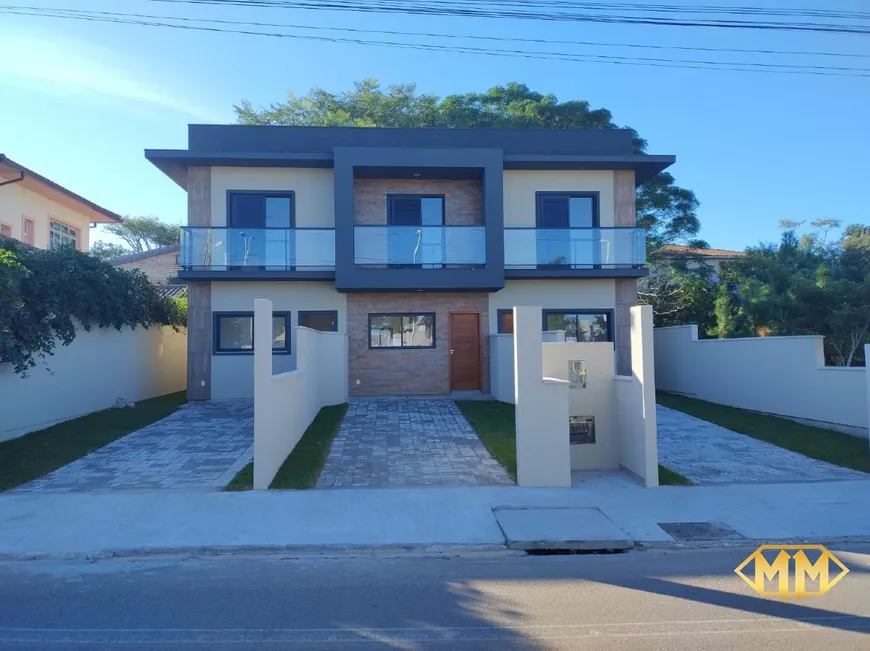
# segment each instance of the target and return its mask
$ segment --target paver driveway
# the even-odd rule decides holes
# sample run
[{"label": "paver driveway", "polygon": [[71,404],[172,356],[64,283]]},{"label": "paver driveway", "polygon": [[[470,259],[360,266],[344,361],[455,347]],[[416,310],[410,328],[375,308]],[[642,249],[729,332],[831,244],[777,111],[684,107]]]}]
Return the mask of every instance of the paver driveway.
[{"label": "paver driveway", "polygon": [[744,435],[684,413],[657,405],[659,463],[679,473],[698,485],[732,483],[849,480],[870,480],[870,475],[817,460]]},{"label": "paver driveway", "polygon": [[225,486],[241,468],[251,460],[253,440],[253,404],[241,402],[208,402],[184,405],[176,412],[163,419],[121,438],[98,450],[41,478],[14,489],[18,491],[83,491],[109,489],[173,488],[217,488]]},{"label": "paver driveway", "polygon": [[491,456],[451,399],[376,398],[352,400],[316,486],[322,488],[379,487],[435,485],[513,484],[511,478]]}]

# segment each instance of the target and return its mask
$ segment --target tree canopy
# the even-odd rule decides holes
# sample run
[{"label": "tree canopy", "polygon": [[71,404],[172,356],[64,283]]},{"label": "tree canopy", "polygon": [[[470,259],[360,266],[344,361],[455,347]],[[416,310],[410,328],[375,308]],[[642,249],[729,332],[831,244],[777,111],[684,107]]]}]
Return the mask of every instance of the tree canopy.
[{"label": "tree canopy", "polygon": [[[356,83],[351,90],[335,94],[316,87],[302,97],[289,92],[287,99],[258,109],[246,100],[234,107],[238,123],[257,125],[385,127],[518,128],[587,128],[610,129],[619,128],[608,109],[592,107],[588,101],[579,99],[560,102],[555,95],[536,92],[524,84],[515,82],[493,87],[483,92],[447,95],[443,98],[433,94],[420,94],[413,83],[398,84],[382,88],[376,79],[367,79]],[[692,191],[677,186],[671,174],[664,172],[639,188],[637,202],[637,224],[646,228],[650,260],[655,259],[663,244],[680,243],[704,247],[705,243],[695,239],[701,228],[697,213],[699,202]],[[634,131],[634,148],[636,153],[646,152],[647,143]]]},{"label": "tree canopy", "polygon": [[124,245],[99,241],[91,244],[88,253],[97,258],[104,261],[109,261],[126,254],[130,252]]},{"label": "tree canopy", "polygon": [[827,362],[837,365],[848,366],[863,363],[863,345],[870,340],[870,226],[851,225],[844,229],[842,237],[833,241],[827,240],[831,230],[840,226],[839,221],[827,219],[814,221],[803,235],[797,232],[803,223],[783,221],[784,232],[780,244],[764,244],[748,249],[745,257],[723,267],[722,282],[716,304],[716,333],[719,337],[815,334],[824,336]]},{"label": "tree canopy", "polygon": [[[127,216],[121,223],[113,223],[105,225],[105,230],[123,240],[132,252],[140,253],[154,248],[180,243],[180,227],[167,224],[152,216],[136,217]],[[102,258],[102,249],[94,253]],[[121,254],[129,251],[123,250]]]}]

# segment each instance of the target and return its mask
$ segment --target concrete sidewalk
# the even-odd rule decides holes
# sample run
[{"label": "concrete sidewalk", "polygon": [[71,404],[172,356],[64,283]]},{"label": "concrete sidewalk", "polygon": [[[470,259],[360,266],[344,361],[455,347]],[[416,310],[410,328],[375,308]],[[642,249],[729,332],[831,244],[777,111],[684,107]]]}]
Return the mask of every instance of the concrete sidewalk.
[{"label": "concrete sidewalk", "polygon": [[870,518],[866,517],[870,496],[870,481],[838,482],[647,488],[628,484],[590,484],[574,489],[503,487],[464,487],[227,493],[160,490],[68,493],[7,493],[0,495],[0,559],[67,558],[160,553],[271,550],[338,550],[380,548],[447,549],[456,548],[503,549],[507,542],[492,510],[537,508],[598,510],[633,543],[674,543],[658,522],[723,522],[748,540],[775,541],[870,539]]}]

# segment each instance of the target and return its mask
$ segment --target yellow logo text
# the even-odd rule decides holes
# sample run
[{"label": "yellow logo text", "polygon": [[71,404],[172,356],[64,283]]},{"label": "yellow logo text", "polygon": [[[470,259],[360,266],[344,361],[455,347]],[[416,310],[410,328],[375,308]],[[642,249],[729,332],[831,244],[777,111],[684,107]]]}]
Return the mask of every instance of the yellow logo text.
[{"label": "yellow logo text", "polygon": [[844,564],[822,545],[762,545],[735,569],[735,573],[762,596],[774,596],[785,599],[792,597],[798,599],[809,596],[820,596],[826,593],[844,577],[849,571]]}]

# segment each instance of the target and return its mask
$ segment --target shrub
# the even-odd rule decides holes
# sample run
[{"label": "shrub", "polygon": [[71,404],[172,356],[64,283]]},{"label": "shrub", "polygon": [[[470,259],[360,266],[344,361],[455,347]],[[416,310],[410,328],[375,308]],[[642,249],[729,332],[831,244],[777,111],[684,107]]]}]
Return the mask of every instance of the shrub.
[{"label": "shrub", "polygon": [[23,376],[41,360],[53,354],[57,342],[67,346],[75,339],[77,326],[89,331],[94,327],[115,329],[169,325],[178,329],[186,324],[186,298],[175,300],[163,296],[142,272],[116,268],[105,262],[69,247],[46,251],[26,247],[13,240],[3,239],[0,243],[0,362],[12,363],[15,373]]}]

